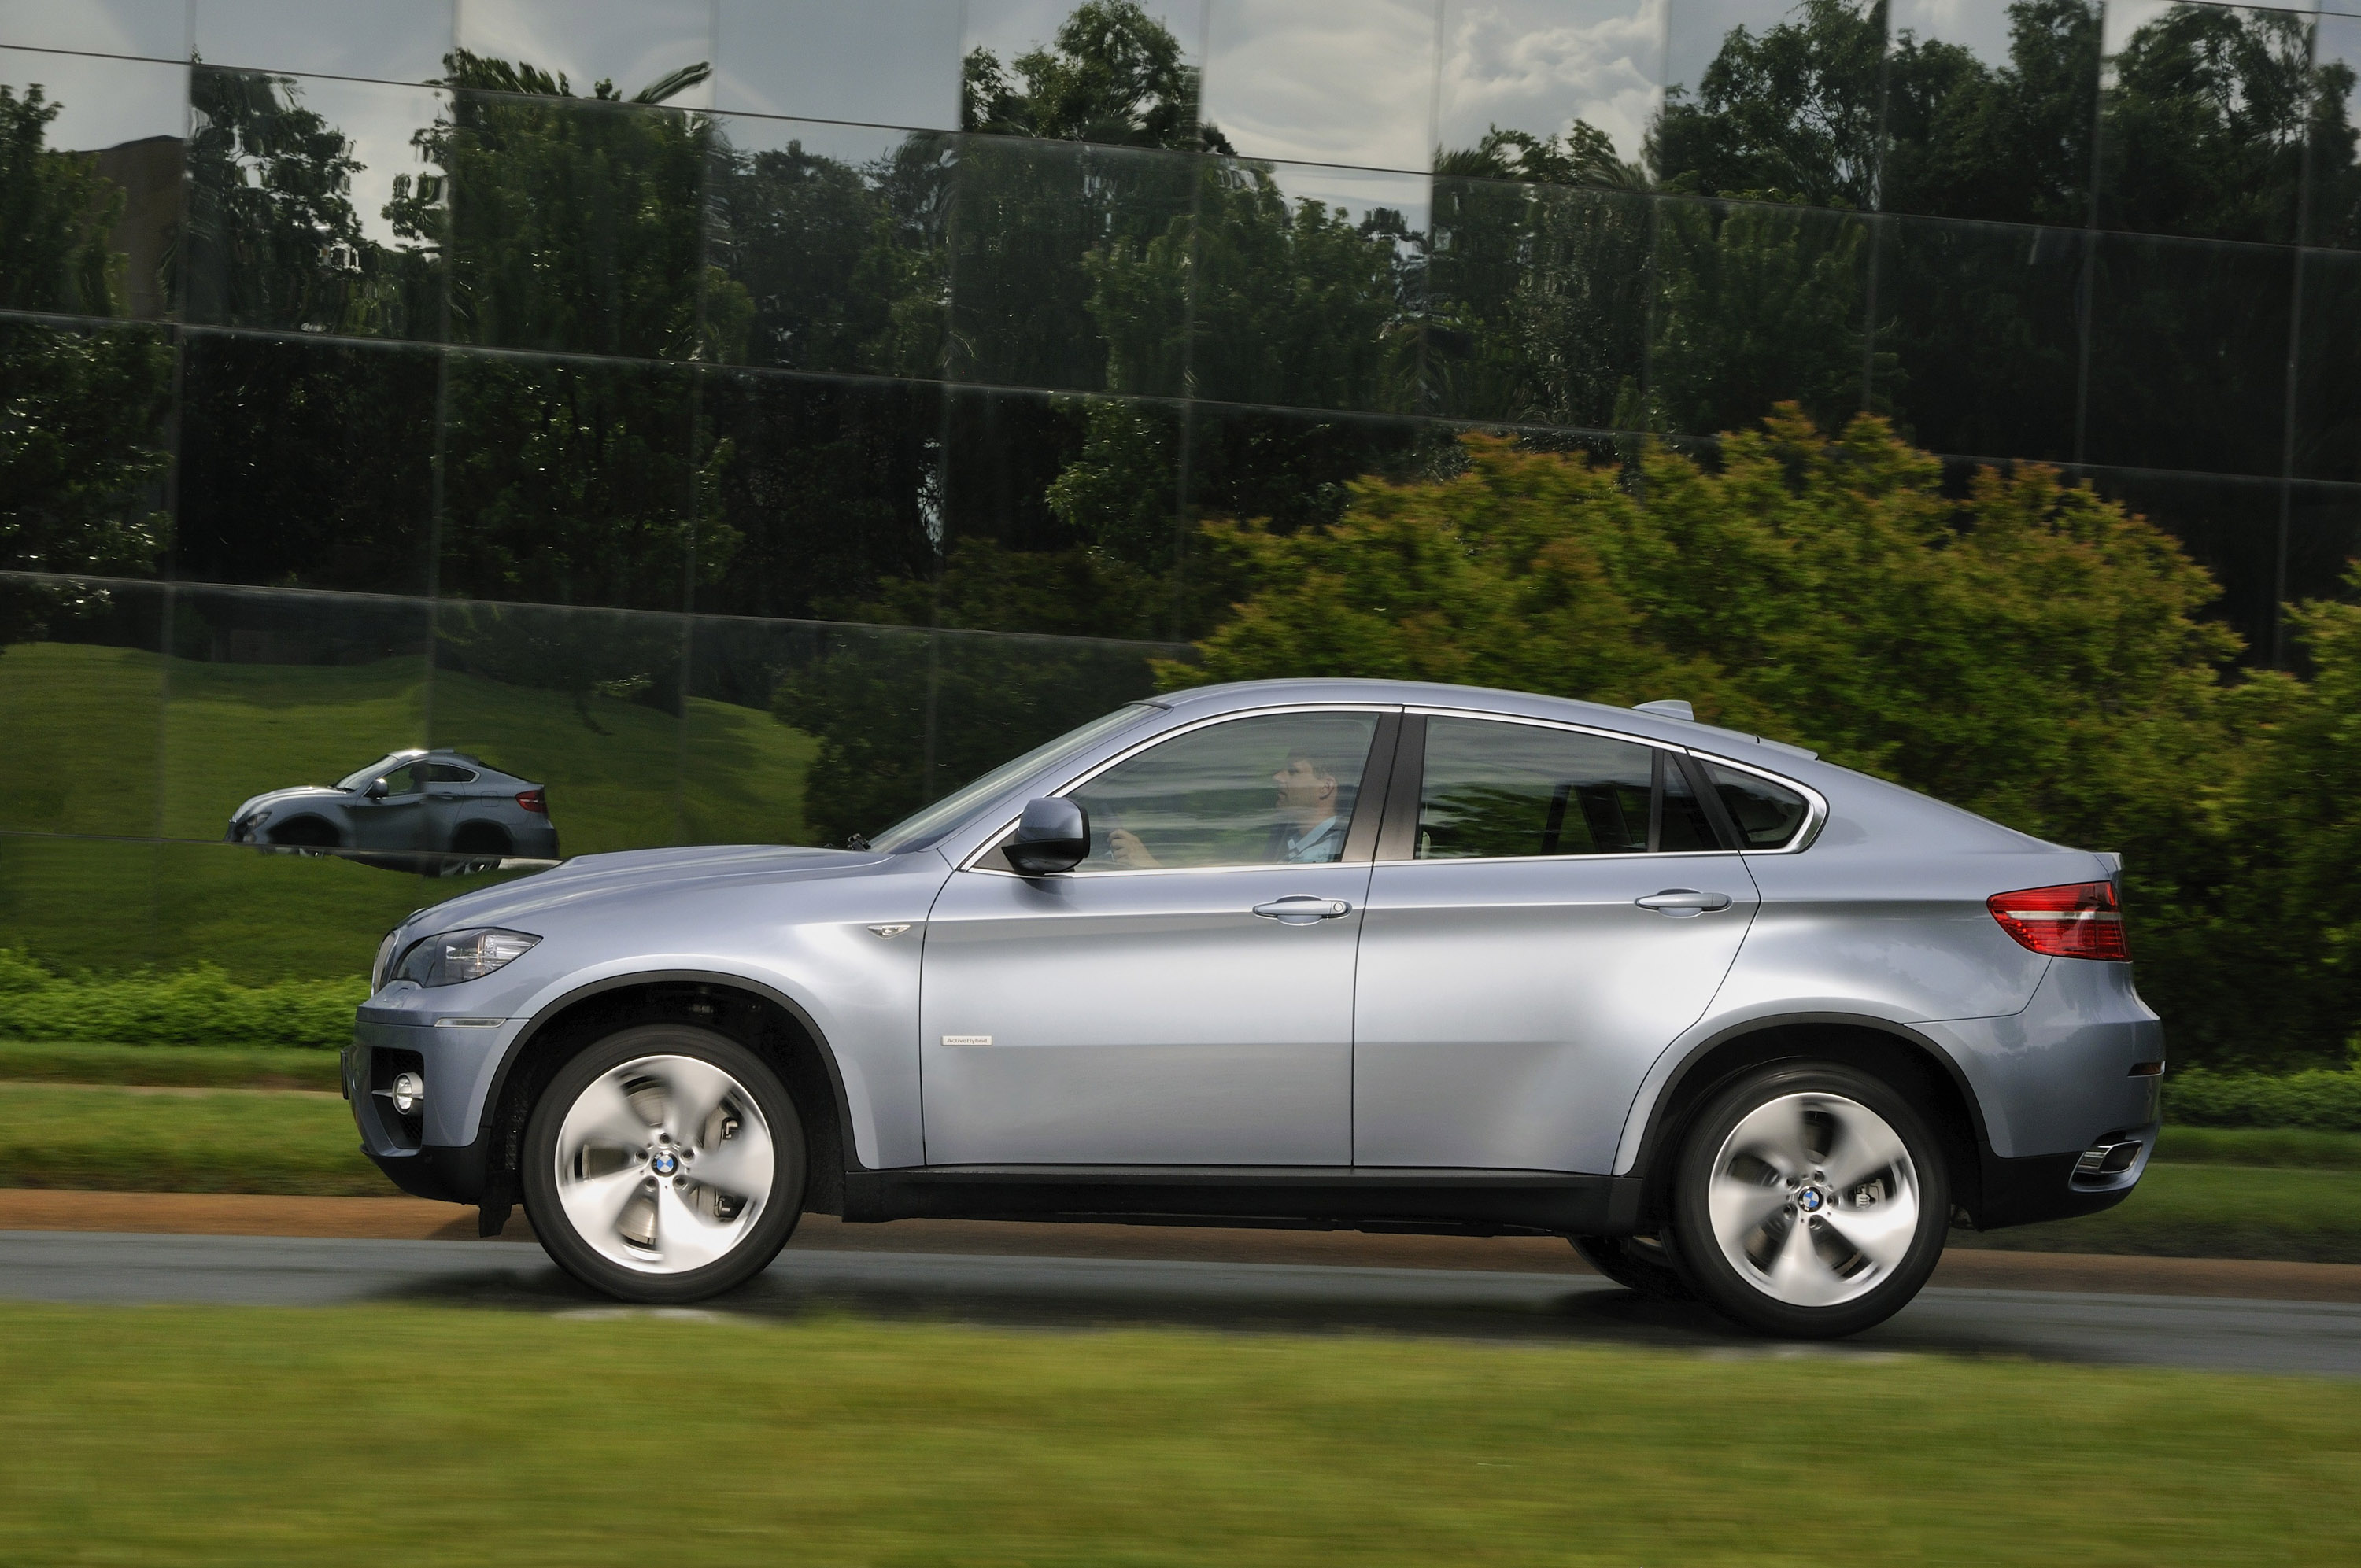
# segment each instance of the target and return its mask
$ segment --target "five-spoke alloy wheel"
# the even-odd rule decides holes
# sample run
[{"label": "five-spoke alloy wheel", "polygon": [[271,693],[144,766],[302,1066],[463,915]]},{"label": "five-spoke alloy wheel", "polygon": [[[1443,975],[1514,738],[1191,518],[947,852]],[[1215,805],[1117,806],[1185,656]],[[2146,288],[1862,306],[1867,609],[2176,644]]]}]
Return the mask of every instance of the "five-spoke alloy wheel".
[{"label": "five-spoke alloy wheel", "polygon": [[674,1303],[701,1299],[742,1283],[771,1263],[798,1220],[806,1177],[804,1137],[795,1107],[774,1071],[751,1049],[718,1033],[687,1025],[653,1025],[625,1029],[584,1050],[562,1068],[540,1096],[528,1124],[522,1162],[524,1200],[536,1234],[560,1266],[596,1288],[629,1300]]},{"label": "five-spoke alloy wheel", "polygon": [[1880,1080],[1833,1063],[1784,1063],[1750,1073],[1716,1096],[1691,1126],[1680,1154],[1675,1190],[1675,1236],[1693,1283],[1713,1304],[1748,1327],[1783,1335],[1820,1338],[1853,1333],[1885,1319],[1916,1294],[1940,1255],[1949,1212],[1943,1157],[1907,1102]]}]

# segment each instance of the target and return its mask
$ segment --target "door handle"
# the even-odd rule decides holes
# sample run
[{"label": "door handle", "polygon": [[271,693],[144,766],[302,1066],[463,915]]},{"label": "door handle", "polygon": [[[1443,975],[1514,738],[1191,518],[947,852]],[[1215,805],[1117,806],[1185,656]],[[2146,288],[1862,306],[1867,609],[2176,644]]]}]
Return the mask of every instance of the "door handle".
[{"label": "door handle", "polygon": [[1350,912],[1352,905],[1345,901],[1324,899],[1310,895],[1292,895],[1253,906],[1252,914],[1290,925],[1308,925],[1341,916]]},{"label": "door handle", "polygon": [[1730,895],[1721,893],[1708,893],[1691,889],[1668,889],[1654,894],[1639,897],[1633,901],[1640,907],[1655,911],[1673,918],[1688,918],[1730,907],[1733,901]]}]

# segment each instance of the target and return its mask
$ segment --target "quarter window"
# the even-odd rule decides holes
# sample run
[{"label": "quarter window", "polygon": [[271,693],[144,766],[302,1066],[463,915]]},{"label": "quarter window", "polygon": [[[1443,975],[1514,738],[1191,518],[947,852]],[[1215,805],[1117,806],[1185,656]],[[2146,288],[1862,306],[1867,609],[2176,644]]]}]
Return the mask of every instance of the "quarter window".
[{"label": "quarter window", "polygon": [[1071,792],[1090,817],[1091,852],[1079,869],[1092,871],[1331,862],[1341,858],[1378,720],[1376,714],[1334,712],[1258,716],[1217,724],[1166,740]]},{"label": "quarter window", "polygon": [[463,784],[475,782],[478,776],[474,772],[452,764],[434,763],[418,764],[425,783],[456,783]]},{"label": "quarter window", "polygon": [[1778,849],[1791,842],[1807,817],[1807,802],[1799,793],[1753,774],[1708,762],[1705,767],[1715,791],[1737,828],[1745,847],[1751,850]]}]

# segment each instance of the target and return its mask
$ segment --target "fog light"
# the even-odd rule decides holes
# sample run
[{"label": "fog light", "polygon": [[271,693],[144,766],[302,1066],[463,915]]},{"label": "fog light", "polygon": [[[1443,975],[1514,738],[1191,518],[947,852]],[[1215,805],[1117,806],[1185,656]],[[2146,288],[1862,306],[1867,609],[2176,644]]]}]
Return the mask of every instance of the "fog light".
[{"label": "fog light", "polygon": [[390,1100],[397,1113],[406,1116],[417,1111],[424,1097],[424,1085],[420,1073],[404,1071],[396,1075],[390,1088],[378,1091]]}]

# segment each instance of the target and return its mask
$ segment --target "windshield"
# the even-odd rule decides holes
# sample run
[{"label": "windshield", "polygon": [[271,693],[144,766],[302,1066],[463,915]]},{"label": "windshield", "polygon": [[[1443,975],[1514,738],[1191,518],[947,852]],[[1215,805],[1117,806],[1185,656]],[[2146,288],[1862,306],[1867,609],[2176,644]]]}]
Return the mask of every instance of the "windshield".
[{"label": "windshield", "polygon": [[392,766],[406,759],[422,753],[398,751],[386,755],[339,781],[335,787],[347,792],[363,787],[372,780],[389,772]]},{"label": "windshield", "polygon": [[871,840],[870,848],[890,851],[921,847],[959,822],[973,807],[1023,776],[1086,748],[1156,710],[1147,704],[1134,704],[1107,714],[1016,758],[881,832]]}]

